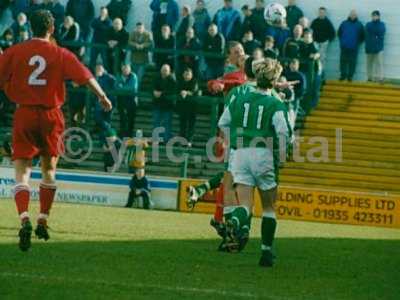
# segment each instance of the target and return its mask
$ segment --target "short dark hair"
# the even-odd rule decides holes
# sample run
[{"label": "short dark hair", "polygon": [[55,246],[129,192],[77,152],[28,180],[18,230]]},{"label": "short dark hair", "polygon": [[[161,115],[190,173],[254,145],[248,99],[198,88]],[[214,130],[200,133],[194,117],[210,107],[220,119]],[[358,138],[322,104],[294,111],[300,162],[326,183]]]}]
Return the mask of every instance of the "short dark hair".
[{"label": "short dark hair", "polygon": [[249,9],[249,5],[245,4],[247,5],[243,5],[241,9],[242,10],[248,10]]},{"label": "short dark hair", "polygon": [[299,59],[295,58],[293,58],[290,60],[290,64],[296,63],[300,63]]},{"label": "short dark hair", "polygon": [[327,10],[326,7],[320,7],[319,10],[327,11],[325,10]]},{"label": "short dark hair", "polygon": [[142,22],[138,22],[137,21],[136,26],[142,26],[144,24]]},{"label": "short dark hair", "polygon": [[45,37],[48,32],[50,28],[54,27],[54,19],[50,11],[41,9],[36,11],[31,14],[30,20],[32,31],[34,37]]}]

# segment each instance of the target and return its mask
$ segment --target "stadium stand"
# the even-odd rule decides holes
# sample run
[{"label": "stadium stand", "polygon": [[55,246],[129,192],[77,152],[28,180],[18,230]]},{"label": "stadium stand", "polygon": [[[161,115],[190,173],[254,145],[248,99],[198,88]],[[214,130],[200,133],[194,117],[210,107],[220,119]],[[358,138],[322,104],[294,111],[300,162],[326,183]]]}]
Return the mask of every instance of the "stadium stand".
[{"label": "stadium stand", "polygon": [[307,144],[308,138],[318,136],[329,137],[330,150],[329,154],[331,161],[334,157],[335,143],[335,128],[343,128],[343,162],[339,163],[288,163],[282,172],[282,182],[286,185],[296,185],[317,188],[372,192],[386,192],[390,194],[400,194],[400,188],[398,184],[400,161],[399,153],[400,141],[399,133],[400,125],[400,104],[398,100],[400,96],[400,90],[398,86],[367,83],[344,83],[337,81],[330,81],[324,88],[319,106],[306,119],[301,134],[306,139],[301,148],[302,155],[310,148]]}]

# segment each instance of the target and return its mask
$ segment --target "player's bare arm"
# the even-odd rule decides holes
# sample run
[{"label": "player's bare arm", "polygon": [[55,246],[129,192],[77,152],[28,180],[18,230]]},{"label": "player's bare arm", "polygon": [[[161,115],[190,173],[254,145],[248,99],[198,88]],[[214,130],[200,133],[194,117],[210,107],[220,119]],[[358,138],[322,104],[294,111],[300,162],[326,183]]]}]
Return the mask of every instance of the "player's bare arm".
[{"label": "player's bare arm", "polygon": [[112,109],[112,104],[103,90],[98,83],[96,79],[92,78],[88,81],[87,86],[98,98],[99,100],[99,102],[105,111],[111,111]]}]

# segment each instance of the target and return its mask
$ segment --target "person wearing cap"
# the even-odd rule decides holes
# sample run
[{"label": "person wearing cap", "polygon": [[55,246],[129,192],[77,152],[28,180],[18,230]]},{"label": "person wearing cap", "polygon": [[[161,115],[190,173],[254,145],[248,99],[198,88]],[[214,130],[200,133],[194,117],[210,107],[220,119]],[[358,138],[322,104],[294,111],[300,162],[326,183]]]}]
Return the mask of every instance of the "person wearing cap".
[{"label": "person wearing cap", "polygon": [[372,81],[383,82],[384,73],[383,66],[383,61],[384,39],[386,31],[385,23],[381,21],[380,14],[378,10],[372,11],[372,20],[366,24],[365,29],[365,42],[367,58],[367,71],[368,81]]}]

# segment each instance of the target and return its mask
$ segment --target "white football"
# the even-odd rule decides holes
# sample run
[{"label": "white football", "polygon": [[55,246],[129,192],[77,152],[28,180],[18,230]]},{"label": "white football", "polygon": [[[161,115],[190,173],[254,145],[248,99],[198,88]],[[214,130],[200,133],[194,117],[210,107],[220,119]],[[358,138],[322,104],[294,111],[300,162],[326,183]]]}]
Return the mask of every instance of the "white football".
[{"label": "white football", "polygon": [[270,3],[265,9],[265,20],[269,23],[276,23],[285,19],[287,15],[287,14],[286,10],[284,6],[278,3]]}]

